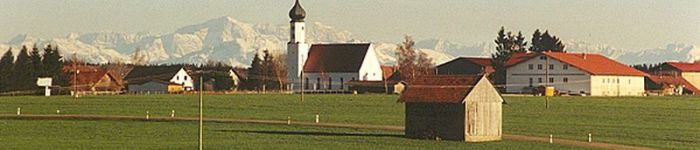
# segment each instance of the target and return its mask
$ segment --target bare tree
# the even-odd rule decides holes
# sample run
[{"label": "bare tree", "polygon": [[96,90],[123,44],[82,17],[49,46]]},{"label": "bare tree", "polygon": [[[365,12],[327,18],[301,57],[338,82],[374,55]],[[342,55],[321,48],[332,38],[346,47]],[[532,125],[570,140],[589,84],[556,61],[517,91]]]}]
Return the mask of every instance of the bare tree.
[{"label": "bare tree", "polygon": [[145,65],[148,61],[146,56],[142,54],[142,50],[139,48],[137,48],[132,55],[131,59],[131,63],[135,65]]}]

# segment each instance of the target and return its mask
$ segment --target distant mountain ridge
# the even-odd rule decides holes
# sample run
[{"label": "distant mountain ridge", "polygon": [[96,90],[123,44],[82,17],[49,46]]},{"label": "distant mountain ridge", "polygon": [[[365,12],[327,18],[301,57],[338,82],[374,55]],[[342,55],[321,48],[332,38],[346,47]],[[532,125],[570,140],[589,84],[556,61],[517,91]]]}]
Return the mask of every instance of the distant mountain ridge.
[{"label": "distant mountain ridge", "polygon": [[[286,44],[289,39],[289,25],[252,24],[239,21],[229,16],[214,19],[198,24],[186,26],[164,35],[144,33],[101,32],[80,34],[76,33],[70,33],[63,38],[44,39],[33,37],[28,34],[19,35],[7,42],[0,45],[0,52],[4,53],[10,46],[16,55],[22,45],[32,46],[32,44],[43,45],[50,43],[58,46],[64,57],[71,57],[75,53],[78,58],[91,63],[125,62],[129,63],[131,55],[139,48],[148,59],[149,63],[161,64],[166,63],[205,63],[209,61],[222,62],[238,66],[248,66],[254,54],[260,50],[268,49],[274,53],[281,54],[286,51]],[[700,58],[700,51],[694,45],[670,44],[664,49],[653,49],[637,52],[629,52],[602,44],[592,44],[581,41],[565,41],[567,51],[578,52],[600,53],[627,63],[654,62],[669,60],[689,61]],[[355,38],[352,33],[316,22],[307,23],[307,38],[309,43],[348,42],[352,43],[361,42],[369,42],[373,43],[380,61],[385,64],[395,64],[395,57],[394,50],[397,44],[364,40]],[[477,56],[488,57],[495,49],[495,45],[491,42],[484,42],[471,45],[465,45],[437,39],[416,40],[416,48],[428,54],[437,64],[448,61],[456,56]]]}]

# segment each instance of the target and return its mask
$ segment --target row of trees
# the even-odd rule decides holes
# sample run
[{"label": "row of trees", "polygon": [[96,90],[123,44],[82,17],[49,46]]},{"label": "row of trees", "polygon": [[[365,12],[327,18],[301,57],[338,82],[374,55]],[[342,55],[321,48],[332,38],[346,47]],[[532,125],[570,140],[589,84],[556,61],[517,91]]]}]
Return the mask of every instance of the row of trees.
[{"label": "row of trees", "polygon": [[565,52],[565,45],[561,42],[559,38],[550,34],[547,30],[543,33],[538,29],[534,31],[531,41],[531,46],[527,48],[528,43],[525,40],[525,38],[520,31],[516,35],[511,32],[510,31],[506,32],[504,27],[501,27],[495,40],[494,41],[496,44],[496,52],[492,56],[492,63],[494,67],[495,72],[490,76],[495,82],[497,84],[504,84],[506,76],[506,70],[505,66],[508,59],[509,60],[514,53],[533,52],[543,52],[547,51],[556,52]]},{"label": "row of trees", "polygon": [[255,54],[253,60],[252,60],[250,69],[248,71],[248,79],[244,83],[241,88],[247,90],[263,90],[264,87],[267,90],[275,89],[284,90],[287,76],[287,71],[286,67],[285,58],[281,55],[277,56],[273,56],[268,50],[264,50],[261,58],[258,53]]},{"label": "row of trees", "polygon": [[0,91],[12,91],[33,90],[37,89],[36,81],[38,77],[49,77],[53,78],[54,84],[65,85],[68,83],[69,78],[62,73],[62,65],[63,67],[62,57],[59,53],[58,48],[50,45],[45,46],[41,51],[38,46],[34,45],[31,52],[25,44],[15,58],[11,48],[7,50],[0,59]]}]

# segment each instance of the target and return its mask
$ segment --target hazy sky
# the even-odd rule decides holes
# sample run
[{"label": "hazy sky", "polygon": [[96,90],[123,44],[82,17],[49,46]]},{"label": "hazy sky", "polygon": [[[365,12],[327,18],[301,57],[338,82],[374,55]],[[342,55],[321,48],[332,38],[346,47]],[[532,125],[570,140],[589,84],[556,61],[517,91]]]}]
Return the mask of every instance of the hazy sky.
[{"label": "hazy sky", "polygon": [[[667,44],[676,42],[700,45],[700,0],[482,0],[477,1],[465,0],[301,0],[302,5],[307,11],[307,22],[320,22],[351,32],[360,39],[393,42],[399,41],[405,33],[412,35],[418,40],[428,38],[437,38],[465,44],[480,42],[492,42],[500,25],[515,31],[521,30],[529,37],[536,28],[546,29],[563,39],[576,39],[596,43],[605,43],[620,48],[635,50],[662,47]],[[1,0],[0,11],[0,41],[6,42],[18,34],[25,33],[43,38],[62,37],[71,32],[88,32],[103,31],[169,33],[181,27],[224,16],[231,16],[241,21],[250,23],[285,24],[289,22],[287,14],[293,4],[293,0]]]}]

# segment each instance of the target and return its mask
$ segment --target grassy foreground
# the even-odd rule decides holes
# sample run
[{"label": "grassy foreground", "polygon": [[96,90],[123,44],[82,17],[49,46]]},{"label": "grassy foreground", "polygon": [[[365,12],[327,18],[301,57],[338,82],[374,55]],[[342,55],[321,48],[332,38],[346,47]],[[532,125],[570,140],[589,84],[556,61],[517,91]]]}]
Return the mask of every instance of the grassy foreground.
[{"label": "grassy foreground", "polygon": [[[0,120],[0,146],[4,149],[140,149],[197,149],[198,131],[196,122],[128,122],[106,121],[74,121],[52,120]],[[467,144],[462,142],[416,140],[403,138],[401,133],[384,131],[309,127],[269,125],[207,123],[205,127],[205,149],[345,149],[580,149],[544,143],[509,141]]]},{"label": "grassy foreground", "polygon": [[[671,149],[692,149],[700,147],[700,97],[552,97],[550,109],[544,109],[544,99],[540,97],[506,97],[508,104],[504,105],[504,133],[541,136],[552,135],[569,139],[586,140],[589,132],[595,141]],[[299,101],[299,95],[205,95],[205,117],[286,120],[288,116],[295,120],[312,122],[316,114],[320,115],[322,122],[392,125],[403,125],[404,104],[396,103],[397,96],[393,95],[307,95],[304,102]],[[153,116],[169,116],[172,110],[176,110],[176,116],[197,116],[197,95],[126,95],[124,96],[87,96],[75,100],[69,97],[0,97],[0,114],[15,114],[17,106],[22,108],[22,113],[35,114],[54,114],[58,108],[65,114],[87,114],[144,116],[147,110]]]}]

